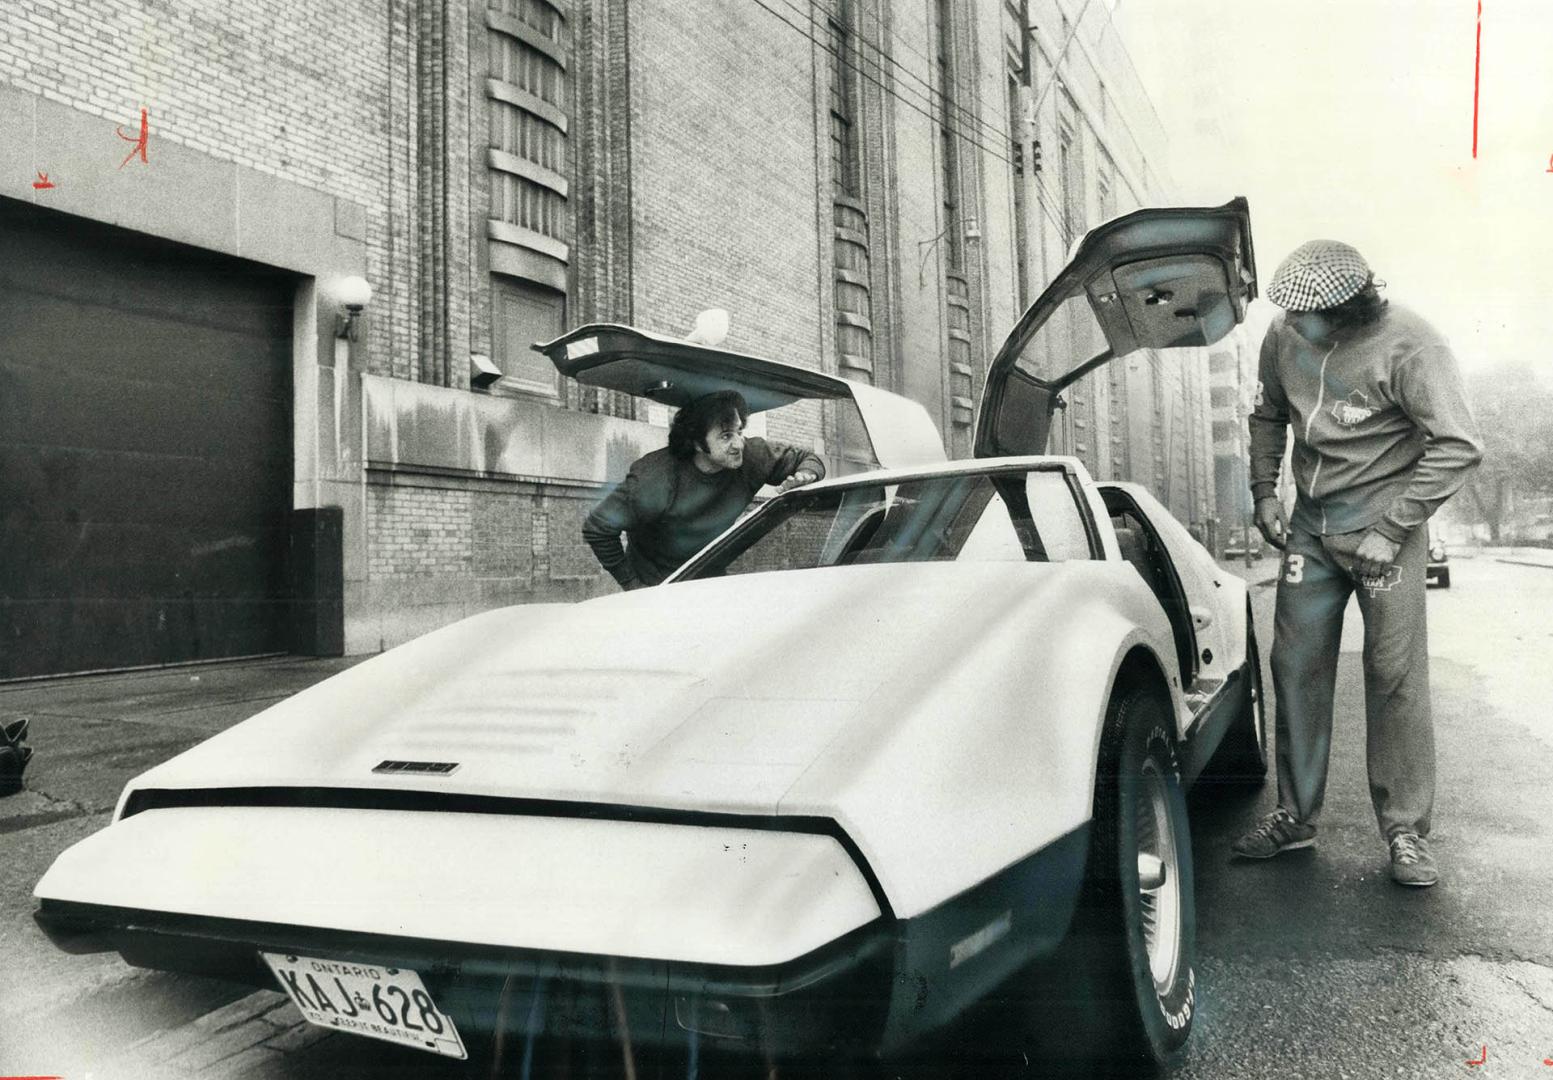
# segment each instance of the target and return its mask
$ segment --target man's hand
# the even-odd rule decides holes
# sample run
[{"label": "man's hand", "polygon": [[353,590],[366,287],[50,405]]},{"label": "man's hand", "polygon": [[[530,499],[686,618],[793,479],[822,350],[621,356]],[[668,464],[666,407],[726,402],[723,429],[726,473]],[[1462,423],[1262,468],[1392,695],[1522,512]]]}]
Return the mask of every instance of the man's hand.
[{"label": "man's hand", "polygon": [[781,482],[778,488],[779,492],[785,492],[794,488],[812,483],[818,479],[817,475],[808,470],[799,470]]},{"label": "man's hand", "polygon": [[1273,547],[1281,551],[1285,550],[1288,533],[1288,524],[1281,501],[1274,497],[1264,497],[1257,500],[1254,511],[1254,522],[1264,539]]},{"label": "man's hand", "polygon": [[1363,577],[1374,577],[1383,575],[1395,562],[1401,545],[1390,540],[1373,529],[1365,532],[1354,555],[1354,572]]}]

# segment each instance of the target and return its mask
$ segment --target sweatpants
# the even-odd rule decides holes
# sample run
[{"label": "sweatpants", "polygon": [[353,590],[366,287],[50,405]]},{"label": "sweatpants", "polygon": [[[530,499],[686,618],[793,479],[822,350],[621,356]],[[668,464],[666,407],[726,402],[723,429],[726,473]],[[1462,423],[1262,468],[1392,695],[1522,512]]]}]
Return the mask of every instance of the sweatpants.
[{"label": "sweatpants", "polygon": [[1435,750],[1430,705],[1425,596],[1427,529],[1415,529],[1401,547],[1394,565],[1382,576],[1361,581],[1349,568],[1361,534],[1321,537],[1297,528],[1291,530],[1279,577],[1271,665],[1275,689],[1279,804],[1300,820],[1314,823],[1323,805],[1331,743],[1335,686],[1343,617],[1350,594],[1356,590],[1364,624],[1363,655],[1369,789],[1380,830],[1387,839],[1400,831],[1428,835],[1435,790]]}]

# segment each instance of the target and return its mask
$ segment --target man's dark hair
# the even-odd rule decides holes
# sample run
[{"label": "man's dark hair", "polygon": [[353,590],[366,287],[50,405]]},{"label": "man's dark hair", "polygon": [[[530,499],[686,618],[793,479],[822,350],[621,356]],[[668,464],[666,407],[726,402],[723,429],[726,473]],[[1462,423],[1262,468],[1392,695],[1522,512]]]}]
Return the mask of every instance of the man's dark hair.
[{"label": "man's dark hair", "polygon": [[1321,312],[1334,326],[1346,328],[1367,325],[1379,319],[1389,302],[1381,295],[1373,277],[1358,293],[1344,302]]},{"label": "man's dark hair", "polygon": [[678,411],[670,426],[668,446],[671,453],[677,459],[691,459],[697,450],[707,451],[706,434],[715,426],[743,426],[747,421],[749,413],[748,404],[738,391],[726,390],[715,392],[696,398]]}]

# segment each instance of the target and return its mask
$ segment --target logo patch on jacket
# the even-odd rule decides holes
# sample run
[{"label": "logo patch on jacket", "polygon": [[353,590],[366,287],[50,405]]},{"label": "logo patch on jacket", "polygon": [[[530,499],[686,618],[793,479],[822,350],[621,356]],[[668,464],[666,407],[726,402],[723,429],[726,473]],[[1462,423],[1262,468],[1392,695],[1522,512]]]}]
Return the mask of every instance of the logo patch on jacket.
[{"label": "logo patch on jacket", "polygon": [[1348,397],[1334,402],[1332,412],[1338,423],[1347,426],[1354,426],[1367,420],[1379,410],[1371,405],[1365,392],[1356,389]]}]

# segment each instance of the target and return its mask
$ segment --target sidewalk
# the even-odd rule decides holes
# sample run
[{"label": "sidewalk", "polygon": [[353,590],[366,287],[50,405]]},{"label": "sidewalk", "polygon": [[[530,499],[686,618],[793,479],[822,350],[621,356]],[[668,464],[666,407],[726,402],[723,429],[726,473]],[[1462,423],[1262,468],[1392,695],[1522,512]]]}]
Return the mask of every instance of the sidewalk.
[{"label": "sidewalk", "polygon": [[6,958],[0,980],[0,1031],[11,1030],[21,1018],[46,1014],[119,983],[147,977],[148,973],[126,967],[115,954],[72,956],[54,948],[32,922],[33,886],[61,851],[106,825],[123,786],[137,774],[367,657],[332,659],[283,657],[0,684],[0,722],[26,717],[32,722],[28,740],[36,752],[24,775],[24,790],[0,799],[0,954]]},{"label": "sidewalk", "polygon": [[[246,718],[366,658],[362,656],[324,659],[290,657],[224,662],[95,675],[73,676],[0,684],[0,723],[26,717],[32,721],[28,739],[37,752],[26,773],[26,790],[0,800],[0,835],[50,820],[111,809],[123,784],[138,772]],[[87,768],[66,768],[72,763],[85,764]]]},{"label": "sidewalk", "polygon": [[1272,584],[1277,577],[1280,562],[1276,552],[1253,560],[1250,567],[1246,566],[1243,557],[1229,558],[1217,560],[1217,564],[1222,571],[1243,578],[1252,589]]},{"label": "sidewalk", "polygon": [[1471,559],[1476,558],[1486,558],[1513,565],[1520,565],[1553,568],[1553,549],[1537,547],[1505,546],[1461,547],[1452,545],[1448,548],[1451,558]]}]

